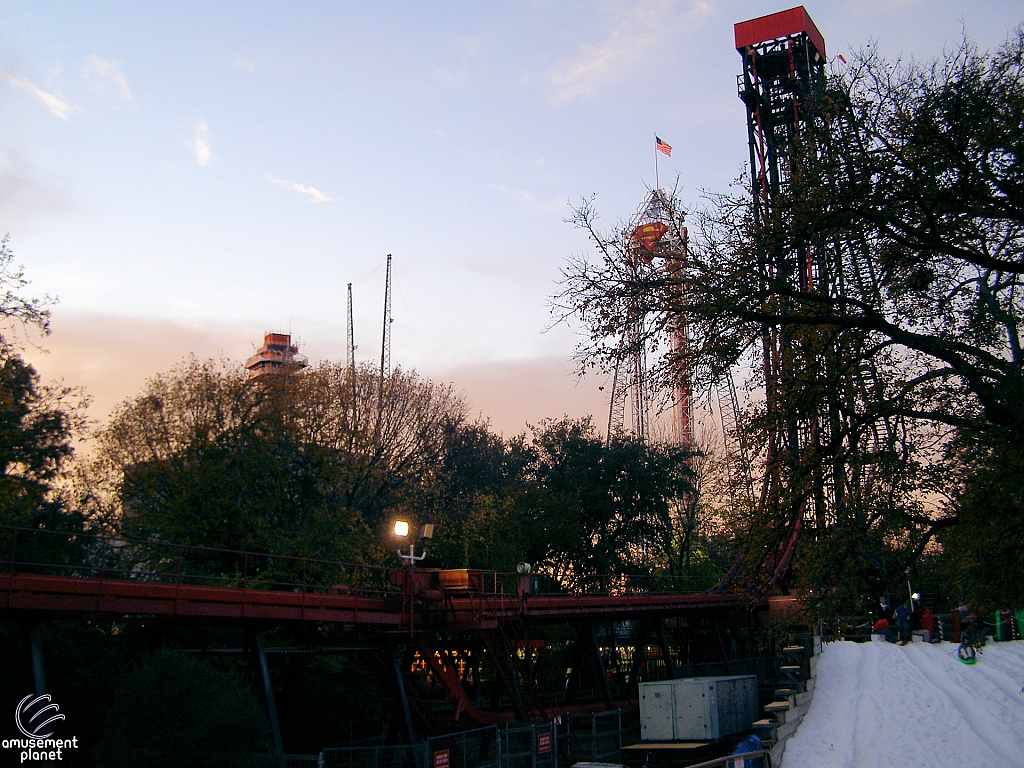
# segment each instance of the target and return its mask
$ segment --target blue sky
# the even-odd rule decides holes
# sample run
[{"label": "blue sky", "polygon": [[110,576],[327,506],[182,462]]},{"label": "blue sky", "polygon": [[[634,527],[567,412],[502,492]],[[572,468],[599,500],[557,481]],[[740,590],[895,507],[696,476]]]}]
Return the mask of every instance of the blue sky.
[{"label": "blue sky", "polygon": [[[734,87],[740,59],[732,47],[732,23],[789,7],[786,3],[643,0],[636,2],[350,3],[1,3],[0,8],[0,224],[38,292],[60,297],[47,355],[31,352],[42,374],[86,387],[95,397],[95,418],[187,353],[245,359],[266,329],[292,330],[311,358],[344,358],[345,283],[354,282],[358,356],[378,357],[385,253],[394,254],[393,360],[463,389],[474,408],[508,433],[542,417],[600,411],[599,379],[577,384],[570,378],[573,328],[541,332],[550,322],[547,303],[566,257],[587,250],[585,239],[564,222],[570,202],[595,192],[607,223],[630,215],[654,181],[653,138],[656,132],[675,149],[660,165],[663,182],[678,174],[691,200],[703,189],[724,189],[740,171],[746,155],[744,115]],[[833,56],[875,41],[883,55],[931,59],[966,32],[984,48],[999,44],[1024,16],[1019,2],[862,2],[806,2]]]}]

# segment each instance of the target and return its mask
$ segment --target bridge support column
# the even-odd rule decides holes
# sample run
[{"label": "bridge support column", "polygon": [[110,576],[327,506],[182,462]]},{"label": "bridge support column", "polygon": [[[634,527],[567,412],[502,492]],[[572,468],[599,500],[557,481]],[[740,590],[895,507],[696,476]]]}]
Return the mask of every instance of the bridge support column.
[{"label": "bridge support column", "polygon": [[594,659],[595,671],[600,679],[599,684],[605,699],[606,706],[608,710],[614,710],[615,706],[613,697],[605,666],[601,655],[596,632],[593,624],[587,624],[586,629],[589,640],[590,648]]},{"label": "bridge support column", "polygon": [[45,671],[43,661],[41,636],[39,624],[33,624],[28,631],[34,691],[37,697],[46,693]]},{"label": "bridge support column", "polygon": [[424,768],[421,752],[418,748],[415,730],[413,724],[410,707],[399,657],[400,648],[392,648],[389,653],[391,664],[391,668],[402,718],[406,739],[410,747],[414,768]]},{"label": "bridge support column", "polygon": [[584,627],[577,627],[577,634],[573,644],[572,666],[566,684],[566,695],[565,699],[567,703],[573,702],[580,685],[581,671],[581,667],[584,662],[585,655],[583,651],[584,641],[583,635],[584,631]]},{"label": "bridge support column", "polygon": [[722,636],[718,619],[713,619],[716,636],[717,637],[726,673],[728,675],[732,675],[730,668],[728,654],[726,650]]},{"label": "bridge support column", "polygon": [[416,736],[411,716],[411,712],[405,688],[405,684],[398,658],[398,649],[392,649],[390,656],[392,673],[400,709],[403,720],[403,725],[407,742],[412,746],[416,746]]},{"label": "bridge support column", "polygon": [[666,634],[664,623],[659,620],[656,624],[656,632],[660,648],[665,662],[668,679],[676,679],[676,673],[674,660],[671,653]]},{"label": "bridge support column", "polygon": [[[42,649],[41,628],[40,623],[33,623],[27,626],[27,637],[31,668],[33,687],[36,696],[44,695],[47,691],[45,672]],[[42,766],[51,767],[55,765],[53,761],[47,760],[40,762]]]},{"label": "bridge support column", "polygon": [[641,671],[643,667],[644,653],[649,630],[649,625],[647,621],[640,620],[637,624],[633,639],[633,654],[631,668],[629,675],[629,681],[631,688],[637,688]]},{"label": "bridge support column", "polygon": [[283,745],[273,692],[262,634],[254,631],[251,636],[253,652],[262,683],[263,699],[270,722],[274,744],[275,753],[281,768],[286,768]]}]

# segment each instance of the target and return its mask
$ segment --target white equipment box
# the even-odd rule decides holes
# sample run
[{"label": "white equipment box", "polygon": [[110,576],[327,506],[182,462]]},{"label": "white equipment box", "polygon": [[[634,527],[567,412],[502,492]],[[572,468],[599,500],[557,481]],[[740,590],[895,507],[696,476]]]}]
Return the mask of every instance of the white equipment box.
[{"label": "white equipment box", "polygon": [[758,713],[757,677],[749,676],[702,677],[640,683],[641,739],[645,741],[715,740],[751,729]]}]

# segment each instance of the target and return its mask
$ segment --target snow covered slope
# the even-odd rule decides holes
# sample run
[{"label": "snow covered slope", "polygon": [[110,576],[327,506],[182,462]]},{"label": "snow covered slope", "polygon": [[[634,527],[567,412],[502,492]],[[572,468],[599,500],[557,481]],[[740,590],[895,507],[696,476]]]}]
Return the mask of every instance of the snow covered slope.
[{"label": "snow covered slope", "polygon": [[815,687],[810,707],[798,728],[785,745],[781,768],[871,768],[890,765],[902,768],[1004,768],[1024,766],[1024,641],[988,644],[978,656],[978,664],[968,667],[956,659],[956,645],[913,643],[903,647],[887,643],[836,643],[825,645],[817,665]]}]

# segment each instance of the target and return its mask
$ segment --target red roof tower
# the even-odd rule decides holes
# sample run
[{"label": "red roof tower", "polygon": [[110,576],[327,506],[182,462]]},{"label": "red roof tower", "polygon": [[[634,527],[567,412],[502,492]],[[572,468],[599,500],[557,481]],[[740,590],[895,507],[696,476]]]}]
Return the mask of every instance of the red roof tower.
[{"label": "red roof tower", "polygon": [[264,343],[245,363],[245,367],[249,374],[249,378],[253,379],[269,373],[294,372],[302,369],[308,366],[308,359],[303,355],[299,354],[297,346],[292,345],[290,334],[272,332],[265,334]]}]

